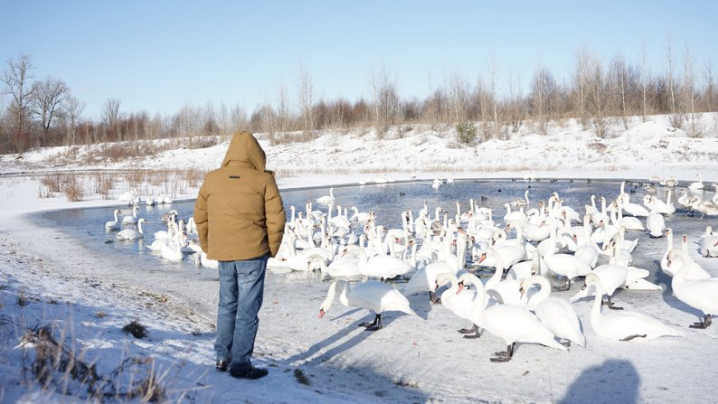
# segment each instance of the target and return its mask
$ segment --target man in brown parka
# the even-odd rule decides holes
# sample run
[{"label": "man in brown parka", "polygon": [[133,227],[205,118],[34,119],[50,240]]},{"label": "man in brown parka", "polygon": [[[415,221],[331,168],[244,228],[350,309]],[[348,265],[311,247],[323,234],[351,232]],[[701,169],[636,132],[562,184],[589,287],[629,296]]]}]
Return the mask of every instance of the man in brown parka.
[{"label": "man in brown parka", "polygon": [[272,172],[265,171],[266,155],[253,135],[247,132],[237,132],[233,136],[221,167],[207,174],[201,187],[195,204],[194,215],[201,246],[208,258],[220,261],[218,267],[220,286],[216,341],[217,369],[223,371],[229,369],[232,377],[254,379],[267,375],[268,370],[254,367],[251,361],[258,325],[258,312],[262,304],[265,272],[268,258],[276,255],[282,240],[286,218],[281,197]]}]

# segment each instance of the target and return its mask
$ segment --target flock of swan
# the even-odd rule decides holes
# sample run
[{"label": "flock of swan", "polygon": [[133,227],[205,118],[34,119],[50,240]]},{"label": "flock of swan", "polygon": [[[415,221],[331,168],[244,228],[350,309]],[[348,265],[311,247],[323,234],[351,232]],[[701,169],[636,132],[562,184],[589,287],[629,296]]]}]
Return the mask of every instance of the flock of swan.
[{"label": "flock of swan", "polygon": [[[681,238],[680,246],[674,246],[672,229],[666,226],[665,217],[675,214],[678,209],[711,215],[709,199],[702,199],[705,187],[690,186],[681,192],[702,200],[697,203],[675,205],[671,199],[675,184],[666,185],[667,198],[658,198],[652,184],[648,185],[646,195],[640,202],[633,201],[624,181],[613,197],[592,197],[581,210],[567,205],[556,191],[547,200],[531,203],[528,189],[522,199],[506,202],[502,220],[494,220],[498,213],[471,199],[469,209],[462,212],[458,202],[455,216],[439,206],[431,210],[426,204],[416,215],[409,209],[401,214],[402,227],[384,227],[374,212],[362,212],[339,201],[333,193],[308,202],[302,212],[291,205],[284,239],[278,255],[267,264],[274,270],[321,271],[322,275],[334,279],[320,308],[319,318],[328,312],[337,298],[345,307],[360,307],[375,314],[374,321],[363,324],[369,332],[381,329],[383,312],[396,311],[417,317],[407,296],[425,292],[432,303],[440,304],[468,324],[460,332],[467,338],[478,338],[486,331],[504,340],[508,348],[490,359],[499,362],[511,360],[516,343],[533,343],[564,350],[573,343],[585,347],[582,322],[571,304],[593,296],[593,305],[588,321],[597,336],[620,341],[647,340],[662,337],[681,337],[683,332],[651,316],[619,307],[613,299],[615,291],[622,289],[663,290],[647,279],[653,269],[633,267],[633,252],[640,248],[638,240],[628,237],[633,232],[646,232],[652,237],[666,239],[665,250],[660,258],[660,270],[672,277],[671,290],[677,299],[702,312],[703,316],[690,328],[707,328],[711,323],[711,315],[718,313],[718,280],[691,258],[686,235]],[[701,253],[708,257],[718,256],[718,235],[708,226],[701,240]],[[568,300],[551,294],[553,290],[572,290],[576,293]],[[481,268],[492,268],[492,275],[486,279]]]},{"label": "flock of swan", "polygon": [[[318,313],[321,319],[337,298],[345,307],[360,307],[375,314],[373,322],[361,324],[369,331],[382,329],[382,313],[396,311],[418,317],[407,297],[425,292],[432,303],[440,304],[468,325],[459,331],[466,338],[478,338],[486,331],[504,340],[507,348],[490,359],[499,363],[512,359],[515,343],[534,343],[565,351],[572,344],[586,346],[582,322],[572,305],[580,299],[594,298],[588,321],[597,336],[622,341],[682,336],[683,332],[639,311],[624,310],[613,300],[615,292],[622,289],[663,290],[646,278],[656,269],[633,267],[633,252],[641,246],[630,234],[640,232],[665,240],[665,250],[659,260],[661,271],[672,277],[671,288],[676,298],[703,314],[690,328],[707,328],[718,311],[718,279],[691,258],[687,235],[682,235],[676,248],[673,232],[664,219],[680,210],[712,216],[718,197],[704,198],[706,186],[700,181],[681,189],[677,204],[672,201],[676,182],[652,179],[666,189],[666,198],[659,198],[653,185],[647,185],[645,198],[634,202],[623,181],[613,197],[591,197],[581,209],[567,205],[556,191],[547,200],[531,201],[528,189],[522,198],[504,202],[505,212],[497,212],[471,199],[465,212],[458,201],[454,216],[442,207],[431,209],[426,202],[416,215],[410,208],[401,213],[401,228],[384,226],[375,212],[363,212],[338,200],[333,192],[306,203],[304,211],[290,205],[284,238],[277,257],[269,259],[268,268],[274,271],[317,271],[333,280]],[[218,267],[196,244],[196,230],[191,218],[185,224],[173,209],[161,218],[168,228],[154,233],[149,249],[174,262],[194,253],[196,266]],[[108,232],[116,232],[117,240],[136,240],[143,237],[144,218],[138,217],[141,197],[132,194],[134,205],[132,215],[121,217],[118,208],[105,226]],[[700,240],[700,253],[707,257],[718,257],[718,237],[709,225]],[[569,300],[552,294],[553,290],[576,291]],[[431,185],[436,191],[444,182],[436,179]]]},{"label": "flock of swan", "polygon": [[[153,233],[153,241],[145,247],[160,255],[163,259],[175,262],[182,261],[186,256],[193,255],[196,267],[218,268],[218,262],[207,258],[206,253],[202,251],[197,241],[197,230],[192,217],[185,221],[179,218],[178,212],[172,209],[162,216],[161,220],[166,226],[166,230],[160,230]],[[106,221],[105,226],[106,232],[115,233],[116,240],[123,242],[130,242],[145,238],[145,233],[143,227],[144,223],[149,223],[146,219],[138,216],[140,211],[139,205],[142,199],[133,191],[128,195],[133,197],[132,214],[120,218],[121,210],[115,208],[113,220]],[[168,204],[172,202],[168,199],[162,204]],[[148,203],[147,206],[155,206],[155,201],[152,205]]]}]

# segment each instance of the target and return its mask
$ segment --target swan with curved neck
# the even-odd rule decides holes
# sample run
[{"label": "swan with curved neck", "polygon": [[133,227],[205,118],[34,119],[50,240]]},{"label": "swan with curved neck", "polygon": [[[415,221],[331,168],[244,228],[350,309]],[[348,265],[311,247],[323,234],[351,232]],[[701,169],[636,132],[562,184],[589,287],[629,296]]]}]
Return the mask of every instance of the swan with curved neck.
[{"label": "swan with curved neck", "polygon": [[520,284],[520,291],[522,294],[534,285],[538,285],[540,289],[533,297],[529,299],[528,308],[534,311],[538,319],[550,329],[558,338],[566,340],[564,345],[570,346],[571,341],[581,346],[585,347],[585,338],[581,330],[581,325],[578,316],[570,303],[563,299],[557,297],[551,296],[551,286],[548,280],[542,276],[535,275],[528,278],[523,279]]},{"label": "swan with curved neck", "polygon": [[718,278],[714,278],[691,280],[688,277],[690,273],[692,260],[686,252],[678,249],[673,249],[668,255],[669,262],[679,256],[682,261],[681,269],[674,275],[671,285],[675,295],[678,299],[692,307],[702,311],[704,315],[703,320],[690,325],[690,328],[697,328],[704,329],[711,325],[712,321],[712,315],[718,314]]},{"label": "swan with curved neck", "polygon": [[459,279],[461,284],[471,283],[476,289],[476,296],[472,310],[472,320],[477,327],[486,330],[500,338],[507,344],[506,352],[497,352],[495,357],[491,358],[491,362],[505,362],[511,360],[514,352],[515,343],[535,343],[562,350],[568,349],[554,339],[554,335],[549,328],[542,323],[536,316],[524,309],[513,306],[498,304],[486,308],[486,291],[479,278],[470,273],[464,273]]},{"label": "swan with curved neck", "polygon": [[591,325],[595,333],[604,338],[622,341],[629,341],[634,339],[641,338],[648,340],[664,336],[683,336],[681,332],[665,325],[656,319],[638,313],[622,311],[603,315],[601,312],[602,300],[604,289],[599,277],[593,273],[586,276],[585,281],[586,285],[594,285],[596,289],[596,294],[591,311],[590,320]]},{"label": "swan with curved neck", "polygon": [[382,282],[371,281],[355,284],[351,284],[344,280],[336,280],[330,286],[326,298],[320,307],[319,314],[320,319],[329,311],[338,293],[340,302],[347,307],[360,307],[375,313],[375,317],[372,323],[361,323],[360,325],[365,327],[367,331],[375,331],[383,328],[382,321],[382,314],[387,311],[399,311],[414,316],[418,317],[414,311],[410,307],[409,302],[400,292],[391,286]]},{"label": "swan with curved neck", "polygon": [[119,213],[122,212],[118,209],[114,209],[114,220],[105,222],[105,226],[106,230],[117,230],[120,228]]},{"label": "swan with curved neck", "polygon": [[117,233],[116,238],[119,240],[133,240],[139,238],[143,238],[144,235],[142,227],[143,223],[147,222],[145,218],[140,218],[137,223],[137,230],[130,228],[124,229]]}]

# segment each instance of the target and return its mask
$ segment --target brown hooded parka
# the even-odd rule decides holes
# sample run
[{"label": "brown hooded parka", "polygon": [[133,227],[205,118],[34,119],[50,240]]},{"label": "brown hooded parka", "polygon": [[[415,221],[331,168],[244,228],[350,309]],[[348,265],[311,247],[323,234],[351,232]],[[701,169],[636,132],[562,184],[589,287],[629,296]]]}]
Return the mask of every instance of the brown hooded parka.
[{"label": "brown hooded parka", "polygon": [[272,172],[265,170],[266,156],[258,141],[249,132],[236,132],[231,141],[221,167],[207,174],[198,194],[194,210],[194,219],[196,223],[201,247],[210,259],[225,261],[247,260],[260,257],[268,253],[273,257],[277,254],[283,235],[286,218],[281,197]]}]

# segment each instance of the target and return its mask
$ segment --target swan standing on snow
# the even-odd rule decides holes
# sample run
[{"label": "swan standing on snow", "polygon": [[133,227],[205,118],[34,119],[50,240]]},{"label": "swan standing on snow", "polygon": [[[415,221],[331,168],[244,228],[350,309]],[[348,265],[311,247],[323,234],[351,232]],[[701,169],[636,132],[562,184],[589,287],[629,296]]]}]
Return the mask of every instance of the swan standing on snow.
[{"label": "swan standing on snow", "polygon": [[119,230],[121,226],[118,215],[121,211],[119,209],[115,209],[114,212],[114,220],[112,221],[106,221],[105,226],[106,230],[110,231],[115,230]]},{"label": "swan standing on snow", "polygon": [[[583,276],[591,272],[591,268],[589,264],[583,261],[574,255],[566,254],[556,254],[552,248],[549,248],[544,255],[544,260],[550,271],[566,278],[566,285],[563,290],[570,290],[571,281],[578,276]],[[555,245],[556,241],[556,224],[553,218],[550,222],[551,229],[550,236],[550,245]]]},{"label": "swan standing on snow", "polygon": [[547,279],[540,275],[536,275],[523,279],[520,284],[520,291],[522,294],[534,285],[538,285],[540,288],[539,292],[529,300],[528,308],[533,310],[540,321],[547,326],[554,333],[556,337],[567,340],[564,345],[569,346],[573,342],[585,348],[585,338],[581,330],[581,325],[577,314],[569,302],[558,297],[550,296],[551,292],[551,285]]},{"label": "swan standing on snow", "polygon": [[130,228],[124,229],[118,232],[116,236],[117,240],[133,240],[139,238],[143,238],[143,234],[142,223],[148,222],[144,218],[140,218],[137,223],[137,230]]},{"label": "swan standing on snow", "polygon": [[[470,273],[465,273],[458,279],[463,285],[470,283],[476,288],[476,296],[472,310],[472,320],[477,327],[488,331],[492,334],[504,340],[508,349],[504,352],[496,352],[496,357],[489,359],[493,362],[507,362],[512,358],[516,341],[522,343],[536,343],[562,350],[568,349],[554,339],[554,335],[549,328],[542,323],[535,315],[524,309],[513,306],[508,306],[501,304],[496,304],[486,308],[486,292],[482,283],[476,276]],[[462,294],[463,289],[459,289]]]},{"label": "swan standing on snow", "polygon": [[414,311],[412,310],[406,297],[397,290],[391,286],[382,282],[371,281],[355,284],[351,284],[344,280],[336,280],[329,288],[326,298],[320,307],[319,316],[320,320],[326,312],[328,312],[335,298],[337,293],[339,293],[339,299],[342,304],[347,307],[360,307],[375,313],[375,320],[371,323],[362,323],[360,325],[365,327],[367,331],[375,331],[382,328],[382,314],[386,311],[398,311],[418,317]]},{"label": "swan standing on snow", "polygon": [[706,234],[702,237],[700,251],[702,256],[709,257],[718,257],[718,236],[714,235],[712,231],[712,226],[707,226],[706,230]]},{"label": "swan standing on snow", "polygon": [[663,236],[666,228],[665,220],[662,214],[657,211],[655,203],[653,204],[650,212],[646,220],[646,228],[649,232],[651,238],[659,238]]},{"label": "swan standing on snow", "polygon": [[704,315],[703,321],[692,324],[689,328],[695,328],[704,329],[711,325],[712,321],[712,315],[718,314],[718,278],[713,277],[706,279],[692,280],[688,279],[692,260],[687,253],[678,249],[672,249],[668,256],[669,262],[678,256],[681,257],[682,263],[681,269],[673,277],[671,285],[675,295],[678,299],[692,307],[702,311]]},{"label": "swan standing on snow", "polygon": [[638,338],[643,338],[647,340],[653,339],[664,336],[683,336],[681,332],[665,325],[659,321],[639,313],[621,311],[604,315],[601,313],[602,299],[604,290],[599,277],[592,273],[586,276],[585,281],[586,285],[594,285],[596,288],[596,294],[590,316],[590,322],[593,329],[596,334],[604,338],[622,341],[629,341]]}]

